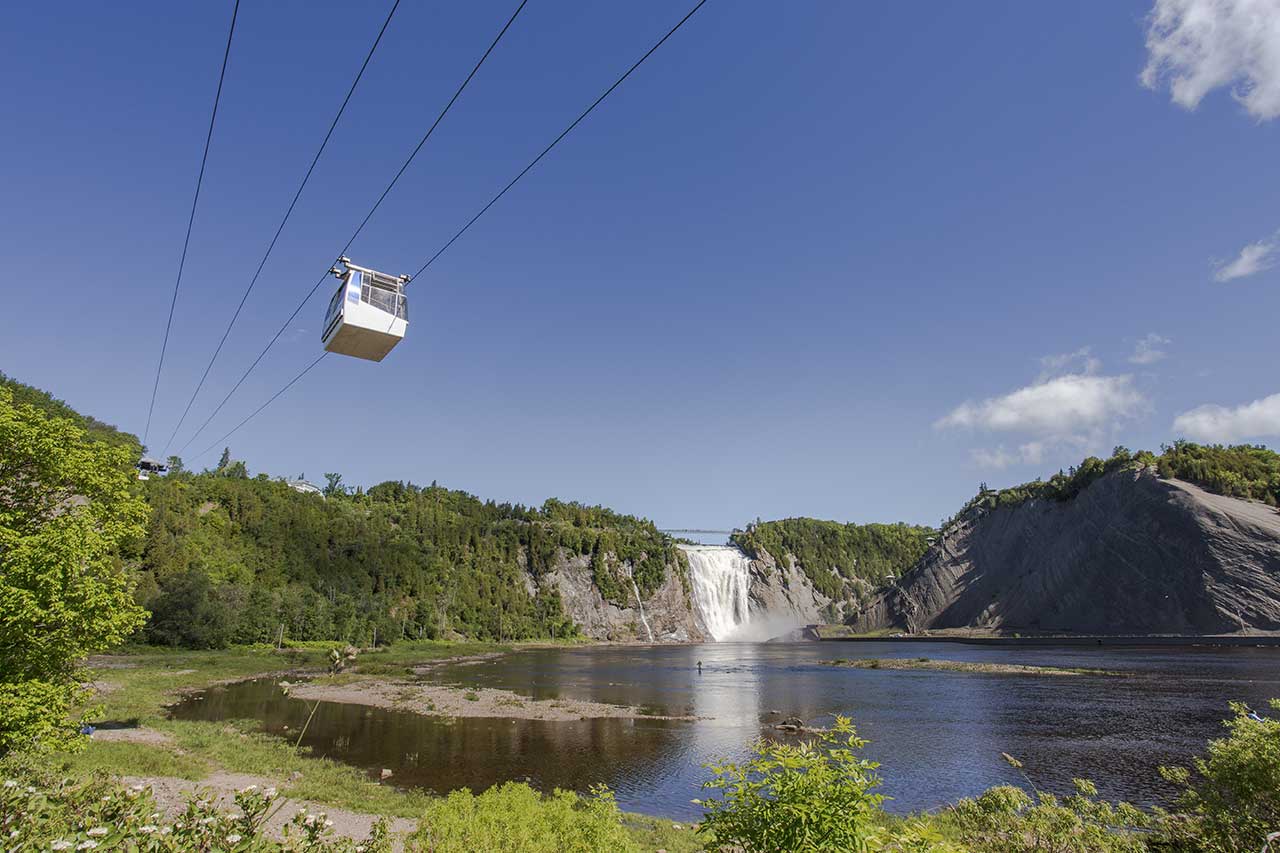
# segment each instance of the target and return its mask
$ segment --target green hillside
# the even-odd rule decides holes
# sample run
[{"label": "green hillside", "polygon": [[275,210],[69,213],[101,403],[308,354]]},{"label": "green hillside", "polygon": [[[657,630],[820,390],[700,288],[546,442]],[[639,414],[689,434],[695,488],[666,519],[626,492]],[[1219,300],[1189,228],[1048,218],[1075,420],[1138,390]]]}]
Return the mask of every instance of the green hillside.
[{"label": "green hillside", "polygon": [[341,639],[370,642],[375,630],[379,638],[464,636],[479,639],[522,639],[565,636],[576,632],[554,591],[542,591],[537,582],[555,565],[558,552],[595,556],[597,579],[605,595],[622,603],[635,594],[620,582],[620,563],[630,561],[642,596],[650,594],[665,578],[665,565],[677,561],[674,545],[650,523],[601,508],[549,500],[540,509],[483,500],[461,491],[389,481],[355,494],[332,488],[328,497],[299,493],[282,482],[244,476],[243,464],[231,462],[218,473],[170,475],[145,484],[153,517],[140,561],[142,602],[154,613],[146,632],[152,641],[196,646],[275,641],[281,630],[292,639]]},{"label": "green hillside", "polygon": [[860,579],[876,586],[890,575],[897,576],[911,567],[926,551],[928,538],[936,533],[930,528],[905,524],[844,524],[807,518],[793,518],[754,524],[732,536],[732,541],[751,557],[759,557],[764,550],[777,559],[792,558],[818,590],[831,598],[844,599],[844,580]]},{"label": "green hillside", "polygon": [[[668,567],[681,568],[681,552],[651,522],[596,507],[550,499],[537,508],[482,500],[464,492],[392,481],[351,493],[334,479],[324,496],[299,492],[264,473],[250,479],[246,464],[226,454],[216,470],[197,474],[177,469],[171,475],[136,483],[151,511],[145,539],[129,544],[122,556],[136,583],[136,598],[152,613],[143,634],[154,643],[202,647],[290,640],[391,641],[399,637],[432,638],[460,635],[477,639],[511,640],[567,636],[577,632],[554,591],[542,591],[539,582],[564,556],[590,557],[594,580],[605,597],[624,606],[635,601],[630,575],[643,599],[663,583]],[[140,453],[138,438],[76,411],[48,393],[0,374],[0,385],[12,391],[14,406],[31,405],[50,417],[72,421],[92,439]]]}]

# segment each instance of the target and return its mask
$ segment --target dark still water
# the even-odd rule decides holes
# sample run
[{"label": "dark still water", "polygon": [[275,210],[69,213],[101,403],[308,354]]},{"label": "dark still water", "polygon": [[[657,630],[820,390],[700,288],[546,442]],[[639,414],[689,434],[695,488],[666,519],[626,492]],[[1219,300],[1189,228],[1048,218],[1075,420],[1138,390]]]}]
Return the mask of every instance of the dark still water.
[{"label": "dark still water", "polygon": [[[710,718],[690,723],[644,719],[547,722],[501,719],[443,719],[353,705],[322,703],[303,741],[317,753],[368,769],[391,768],[393,784],[445,791],[466,785],[477,791],[504,780],[527,780],[539,787],[584,790],[597,781],[610,785],[625,810],[685,819],[697,817],[703,763],[720,757],[741,758],[754,736],[779,736],[771,727],[782,716],[797,716],[823,726],[837,713],[851,716],[870,744],[867,755],[880,762],[891,811],[933,808],[1002,783],[1022,782],[998,753],[1018,756],[1036,786],[1062,792],[1076,776],[1094,779],[1105,797],[1153,805],[1169,793],[1155,772],[1159,764],[1184,762],[1220,733],[1229,700],[1242,700],[1265,712],[1267,698],[1280,697],[1280,649],[1184,647],[1132,648],[1042,647],[1014,648],[935,643],[838,643],[834,642],[529,650],[486,662],[442,666],[427,677],[447,683],[508,689],[533,698],[571,698],[644,706],[660,713]],[[299,731],[311,707],[284,696],[273,681],[256,681],[214,689],[173,709],[177,718],[215,720],[252,717],[276,735]],[[1130,678],[1040,677],[833,668],[818,663],[834,657],[902,657],[1097,668],[1132,673]]]}]

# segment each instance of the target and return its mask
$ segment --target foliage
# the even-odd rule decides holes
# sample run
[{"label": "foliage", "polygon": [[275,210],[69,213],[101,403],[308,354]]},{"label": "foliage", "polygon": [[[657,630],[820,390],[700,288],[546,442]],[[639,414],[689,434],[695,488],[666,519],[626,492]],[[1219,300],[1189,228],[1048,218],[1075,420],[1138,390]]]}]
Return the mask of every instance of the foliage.
[{"label": "foliage", "polygon": [[477,796],[466,789],[457,790],[431,804],[421,818],[419,828],[408,840],[405,850],[426,853],[599,853],[632,853],[638,849],[625,829],[612,794],[604,786],[596,786],[589,797],[581,798],[573,793],[559,790],[545,798],[525,784],[507,783],[492,788]]},{"label": "foliage", "polygon": [[1017,486],[996,490],[980,487],[978,494],[966,504],[957,517],[975,508],[990,509],[1018,505],[1030,500],[1070,501],[1102,477],[1119,470],[1133,470],[1154,466],[1162,478],[1175,478],[1196,484],[1211,492],[1233,497],[1258,500],[1273,505],[1280,503],[1280,454],[1261,446],[1200,445],[1179,440],[1172,446],[1163,447],[1160,456],[1145,450],[1134,452],[1122,446],[1116,447],[1109,458],[1088,457],[1080,465],[1058,473],[1046,480],[1037,480]]},{"label": "foliage", "polygon": [[134,604],[131,586],[117,554],[125,543],[142,535],[146,508],[133,491],[133,452],[127,446],[92,440],[73,419],[47,416],[34,405],[15,405],[11,390],[0,388],[0,753],[23,746],[67,744],[76,734],[67,712],[79,693],[76,666],[87,655],[118,644],[143,622],[146,613]]},{"label": "foliage", "polygon": [[885,827],[881,805],[885,797],[874,790],[881,784],[876,763],[857,755],[867,742],[859,737],[850,719],[838,716],[832,728],[814,740],[791,744],[759,739],[752,745],[753,758],[742,764],[727,762],[707,766],[716,775],[702,787],[724,793],[701,801],[706,814],[697,831],[712,836],[721,849],[739,849],[748,853],[832,853],[880,850],[942,850],[940,839],[929,838],[918,825],[897,838]]},{"label": "foliage", "polygon": [[148,602],[153,614],[147,626],[147,634],[152,642],[195,649],[225,648],[231,643],[235,617],[232,604],[204,573],[193,569],[164,578],[159,585],[159,594]]},{"label": "foliage", "polygon": [[324,473],[326,484],[322,491],[326,497],[331,497],[337,495],[346,494],[347,490],[346,486],[342,482],[342,474],[334,472]]},{"label": "foliage", "polygon": [[915,564],[927,549],[927,540],[936,532],[929,528],[904,524],[843,524],[806,518],[793,518],[757,523],[733,534],[732,541],[748,555],[759,558],[765,551],[781,562],[790,556],[820,592],[833,599],[846,599],[846,581],[857,579],[877,584],[892,576],[898,576]]},{"label": "foliage", "polygon": [[[1079,465],[1053,475],[1047,480],[1038,479],[1016,486],[1000,489],[988,489],[985,483],[981,485],[977,495],[964,505],[956,517],[961,517],[975,509],[995,509],[1000,507],[1015,506],[1031,500],[1070,501],[1103,476],[1119,470],[1134,470],[1155,463],[1156,457],[1148,451],[1133,452],[1122,446],[1115,448],[1111,457],[1106,460],[1090,456]],[[943,527],[951,525],[949,520]]]},{"label": "foliage", "polygon": [[1125,803],[1113,805],[1098,800],[1096,788],[1089,781],[1076,779],[1076,793],[1061,800],[1050,793],[1040,792],[1034,798],[1021,789],[1010,785],[991,788],[977,798],[961,800],[947,813],[962,842],[972,853],[1141,853],[1147,849],[1144,836],[1135,832],[1146,826],[1148,819],[1141,811]]},{"label": "foliage", "polygon": [[63,401],[55,398],[49,393],[18,381],[0,372],[0,389],[6,389],[11,395],[11,405],[31,405],[48,417],[70,420],[83,430],[88,438],[116,447],[122,447],[129,450],[135,461],[142,451],[141,443],[136,436],[124,432],[113,426],[78,412]]},{"label": "foliage", "polygon": [[1241,445],[1237,446],[1201,445],[1179,440],[1171,447],[1165,447],[1157,463],[1161,477],[1172,477],[1195,483],[1212,492],[1233,497],[1258,500],[1273,505],[1280,504],[1280,454],[1261,446]]},{"label": "foliage", "polygon": [[391,845],[385,822],[376,825],[370,837],[359,842],[335,837],[324,814],[312,814],[303,809],[285,826],[283,842],[265,836],[265,822],[282,805],[275,790],[249,786],[234,795],[234,810],[224,810],[212,794],[198,792],[190,797],[184,809],[174,816],[163,815],[149,791],[139,784],[127,789],[101,778],[82,783],[64,780],[7,778],[0,786],[0,827],[7,838],[6,849],[69,851],[126,850],[142,853],[265,853],[272,851],[307,851],[311,853],[390,853]]},{"label": "foliage", "polygon": [[574,636],[576,628],[563,612],[557,590],[546,576],[567,556],[592,554],[604,594],[619,604],[634,598],[630,576],[644,598],[661,584],[679,549],[650,523],[601,508],[549,500],[540,509],[485,501],[460,491],[390,481],[350,495],[334,473],[328,498],[295,492],[283,482],[205,474],[154,478],[145,485],[153,518],[141,557],[140,599],[155,613],[146,633],[151,642],[197,648],[225,647],[229,643],[273,643],[281,636],[295,640],[329,639],[362,644],[408,638],[442,638],[458,634],[479,639],[513,640]]},{"label": "foliage", "polygon": [[[1164,815],[1161,834],[1171,850],[1213,853],[1234,853],[1261,850],[1269,833],[1280,830],[1280,720],[1261,717],[1241,703],[1231,703],[1233,716],[1225,721],[1229,736],[1209,742],[1206,755],[1195,759],[1193,768],[1171,767],[1161,769],[1162,776],[1180,789],[1173,813]],[[1280,700],[1271,700],[1272,709],[1280,710]]]}]

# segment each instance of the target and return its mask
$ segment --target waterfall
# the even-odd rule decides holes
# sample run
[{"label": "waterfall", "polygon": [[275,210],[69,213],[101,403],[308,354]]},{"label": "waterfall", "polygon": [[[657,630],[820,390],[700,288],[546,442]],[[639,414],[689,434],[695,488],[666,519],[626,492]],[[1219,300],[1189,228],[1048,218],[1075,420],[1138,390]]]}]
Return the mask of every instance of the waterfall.
[{"label": "waterfall", "polygon": [[633,573],[628,569],[628,577],[631,582],[636,599],[639,612],[640,619],[646,631],[650,643],[654,643],[654,636],[646,617],[638,586],[634,580]]},{"label": "waterfall", "polygon": [[749,559],[737,547],[727,546],[679,545],[688,557],[694,602],[710,637],[717,641],[728,639],[748,623],[750,616],[749,604],[750,578]]}]

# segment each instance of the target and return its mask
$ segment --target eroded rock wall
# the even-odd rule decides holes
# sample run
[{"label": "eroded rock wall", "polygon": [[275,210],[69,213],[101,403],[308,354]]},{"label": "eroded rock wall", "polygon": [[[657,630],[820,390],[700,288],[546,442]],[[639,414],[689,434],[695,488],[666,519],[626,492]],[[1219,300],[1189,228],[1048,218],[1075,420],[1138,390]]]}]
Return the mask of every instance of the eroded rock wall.
[{"label": "eroded rock wall", "polygon": [[908,632],[949,628],[974,628],[1005,632],[1069,632],[1093,634],[1211,634],[1280,630],[1280,512],[1264,504],[1214,495],[1186,482],[1160,479],[1151,469],[1110,473],[1067,502],[1033,500],[1016,506],[974,511],[947,529],[914,568],[870,600],[851,623],[856,630],[896,629]]},{"label": "eroded rock wall", "polygon": [[690,594],[681,578],[681,566],[668,565],[663,583],[642,603],[644,616],[642,621],[640,608],[632,598],[623,606],[607,601],[593,581],[589,555],[567,555],[562,551],[552,571],[542,578],[541,583],[559,592],[564,612],[579,625],[584,635],[599,640],[648,642],[650,630],[654,642],[700,642],[707,638]]}]

